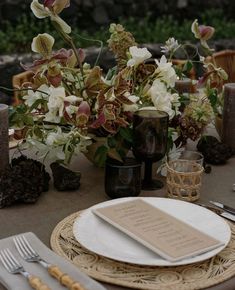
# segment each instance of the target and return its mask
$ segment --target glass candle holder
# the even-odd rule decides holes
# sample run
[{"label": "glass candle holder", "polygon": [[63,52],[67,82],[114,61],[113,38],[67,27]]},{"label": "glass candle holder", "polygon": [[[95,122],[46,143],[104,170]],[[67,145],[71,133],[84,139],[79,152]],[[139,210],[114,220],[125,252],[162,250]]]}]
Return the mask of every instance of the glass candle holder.
[{"label": "glass candle holder", "polygon": [[202,179],[203,167],[199,164],[194,161],[179,159],[177,160],[172,160],[167,163],[167,197],[174,198],[192,202],[198,200],[200,196],[200,191]]},{"label": "glass candle holder", "polygon": [[200,152],[188,150],[184,150],[181,154],[181,155],[179,159],[191,161],[193,161],[201,165],[202,167],[204,163],[204,158],[202,154]]},{"label": "glass candle holder", "polygon": [[133,158],[126,158],[123,163],[119,162],[115,160],[107,160],[105,168],[105,191],[108,196],[112,198],[130,197],[139,196],[141,189],[141,163],[137,161]]}]

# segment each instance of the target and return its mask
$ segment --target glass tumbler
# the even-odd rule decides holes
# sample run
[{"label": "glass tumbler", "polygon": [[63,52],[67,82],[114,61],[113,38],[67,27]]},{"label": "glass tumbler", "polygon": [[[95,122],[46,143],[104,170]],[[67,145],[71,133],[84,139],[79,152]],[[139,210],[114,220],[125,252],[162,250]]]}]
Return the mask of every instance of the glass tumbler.
[{"label": "glass tumbler", "polygon": [[107,160],[105,168],[105,191],[108,196],[112,198],[130,197],[139,196],[141,189],[141,163],[130,157],[125,159],[123,163],[119,162],[115,160]]}]

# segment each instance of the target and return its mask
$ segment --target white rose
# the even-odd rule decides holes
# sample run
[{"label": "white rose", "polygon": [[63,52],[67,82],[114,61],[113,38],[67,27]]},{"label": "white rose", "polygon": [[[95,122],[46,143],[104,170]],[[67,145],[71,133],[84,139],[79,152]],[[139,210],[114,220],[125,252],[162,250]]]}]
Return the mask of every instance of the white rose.
[{"label": "white rose", "polygon": [[129,51],[132,58],[127,62],[127,66],[134,67],[132,66],[137,66],[142,63],[147,59],[148,59],[153,55],[146,49],[148,48],[138,48],[137,46],[133,46],[129,48]]},{"label": "white rose", "polygon": [[169,87],[173,88],[177,79],[177,76],[175,71],[173,67],[171,62],[167,62],[167,60],[165,56],[163,55],[160,60],[160,62],[157,60],[155,60],[155,61],[158,66],[156,70],[156,73],[160,79],[164,81],[167,85],[167,87]]},{"label": "white rose", "polygon": [[176,108],[178,108],[179,98],[178,94],[172,94],[167,91],[167,88],[165,84],[158,79],[156,79],[153,83],[153,84],[149,91],[149,94],[154,105],[156,109],[168,113],[170,119],[172,119],[176,113],[175,107]]}]

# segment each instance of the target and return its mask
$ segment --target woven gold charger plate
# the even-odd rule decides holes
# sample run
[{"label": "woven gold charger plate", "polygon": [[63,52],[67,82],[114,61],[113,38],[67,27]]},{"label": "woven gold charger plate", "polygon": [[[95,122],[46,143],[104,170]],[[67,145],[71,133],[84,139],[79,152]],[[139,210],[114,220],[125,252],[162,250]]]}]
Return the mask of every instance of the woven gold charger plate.
[{"label": "woven gold charger plate", "polygon": [[224,250],[214,257],[203,262],[183,266],[171,267],[155,267],[141,266],[124,263],[105,258],[89,251],[80,245],[73,235],[72,227],[75,219],[79,217],[79,211],[67,217],[58,224],[53,231],[51,237],[51,247],[56,253],[69,260],[77,266],[84,272],[90,276],[100,281],[136,289],[169,290],[190,290],[203,289],[220,283],[230,278],[235,275],[235,225],[229,222],[232,233],[231,241]]}]

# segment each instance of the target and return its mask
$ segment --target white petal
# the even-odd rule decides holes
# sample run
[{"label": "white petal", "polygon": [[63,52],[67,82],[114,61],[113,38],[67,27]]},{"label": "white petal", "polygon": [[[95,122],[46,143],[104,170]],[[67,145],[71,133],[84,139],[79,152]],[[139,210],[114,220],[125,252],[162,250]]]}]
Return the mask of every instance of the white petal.
[{"label": "white petal", "polygon": [[50,35],[46,33],[42,34],[38,34],[38,36],[34,37],[32,43],[31,47],[32,51],[33,51],[42,55],[46,57],[47,56],[51,54],[52,48],[54,44],[55,39]]},{"label": "white petal", "polygon": [[38,0],[33,0],[33,1],[30,6],[32,11],[36,17],[41,19],[42,18],[48,17],[50,15],[49,11],[47,11],[43,5],[38,2]]},{"label": "white petal", "polygon": [[71,28],[63,19],[56,15],[54,16],[55,15],[51,15],[51,20],[57,23],[63,31],[64,32],[67,34],[70,34],[71,32]]}]

